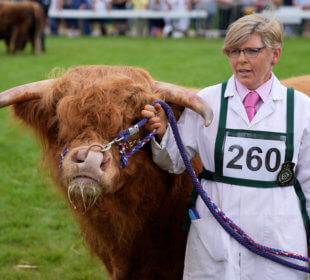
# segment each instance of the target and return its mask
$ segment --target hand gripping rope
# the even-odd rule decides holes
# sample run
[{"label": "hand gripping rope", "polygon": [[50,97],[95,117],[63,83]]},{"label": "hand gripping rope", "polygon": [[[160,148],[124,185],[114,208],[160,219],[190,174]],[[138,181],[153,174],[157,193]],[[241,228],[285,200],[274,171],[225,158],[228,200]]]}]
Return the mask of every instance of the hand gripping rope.
[{"label": "hand gripping rope", "polygon": [[120,165],[123,169],[124,168],[128,165],[128,158],[129,158],[136,152],[140,149],[155,135],[156,131],[157,130],[154,130],[146,136],[134,147],[128,152],[126,154],[126,149],[128,145],[125,141],[132,135],[133,135],[139,132],[140,127],[142,127],[148,120],[149,119],[145,118],[141,120],[138,123],[131,127],[125,130],[121,131],[118,135],[118,137],[104,147],[104,149],[100,150],[103,152],[111,148],[111,145],[114,143],[118,146],[120,154]]},{"label": "hand gripping rope", "polygon": [[296,254],[277,249],[271,248],[261,245],[248,236],[247,234],[230,219],[226,216],[224,212],[214,204],[207,194],[203,189],[196,175],[186,154],[185,149],[180,137],[175,118],[172,111],[169,106],[165,102],[161,101],[155,101],[152,105],[158,103],[162,106],[166,113],[168,120],[170,123],[176,142],[185,165],[188,173],[198,193],[212,214],[215,218],[226,231],[237,241],[242,245],[254,253],[281,264],[291,268],[305,272],[310,274],[310,268],[305,266],[300,265],[287,261],[281,258],[277,256],[282,256],[300,260],[305,262],[310,263],[310,259],[301,255]]}]

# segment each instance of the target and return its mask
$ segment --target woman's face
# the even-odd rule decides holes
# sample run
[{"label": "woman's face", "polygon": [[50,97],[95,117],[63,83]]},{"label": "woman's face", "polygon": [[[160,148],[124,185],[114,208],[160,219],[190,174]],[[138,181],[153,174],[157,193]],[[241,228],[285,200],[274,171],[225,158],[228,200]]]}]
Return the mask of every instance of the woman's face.
[{"label": "woman's face", "polygon": [[264,46],[264,45],[259,34],[253,34],[246,42],[237,46],[235,50],[243,50],[248,48],[252,49],[265,48],[261,49],[256,57],[248,58],[244,52],[240,52],[240,56],[234,58],[228,55],[233,72],[236,78],[245,86],[250,90],[254,90],[270,79],[271,73],[271,69],[278,61],[280,57],[281,51],[281,47],[276,47],[273,51]]}]

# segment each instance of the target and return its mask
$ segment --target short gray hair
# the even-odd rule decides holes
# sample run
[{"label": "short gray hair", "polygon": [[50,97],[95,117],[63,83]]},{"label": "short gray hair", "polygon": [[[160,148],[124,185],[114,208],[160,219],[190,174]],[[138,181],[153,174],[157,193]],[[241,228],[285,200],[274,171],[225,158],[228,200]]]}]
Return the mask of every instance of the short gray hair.
[{"label": "short gray hair", "polygon": [[228,51],[237,46],[246,42],[252,34],[259,34],[265,46],[271,50],[278,46],[282,46],[283,42],[283,25],[281,21],[277,18],[272,17],[268,17],[262,14],[254,13],[253,14],[247,15],[241,18],[234,22],[229,26],[227,34],[225,38],[224,43],[222,51],[226,55]]}]

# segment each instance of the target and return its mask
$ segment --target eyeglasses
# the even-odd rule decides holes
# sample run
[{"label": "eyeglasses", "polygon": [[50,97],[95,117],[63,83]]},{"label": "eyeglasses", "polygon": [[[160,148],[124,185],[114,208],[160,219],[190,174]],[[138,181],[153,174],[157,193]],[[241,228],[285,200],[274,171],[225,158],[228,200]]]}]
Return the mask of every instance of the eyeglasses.
[{"label": "eyeglasses", "polygon": [[262,49],[263,51],[263,49],[267,47],[265,46],[258,48],[254,48],[236,49],[232,49],[227,52],[227,55],[231,58],[237,58],[239,57],[241,52],[245,53],[243,54],[248,58],[254,58],[258,56]]}]

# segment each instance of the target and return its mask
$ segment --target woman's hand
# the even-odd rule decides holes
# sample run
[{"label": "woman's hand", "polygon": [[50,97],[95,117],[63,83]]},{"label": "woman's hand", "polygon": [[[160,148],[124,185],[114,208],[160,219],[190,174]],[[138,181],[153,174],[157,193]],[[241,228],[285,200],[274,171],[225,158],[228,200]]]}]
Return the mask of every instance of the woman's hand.
[{"label": "woman's hand", "polygon": [[157,128],[158,129],[156,134],[159,139],[160,140],[161,140],[166,130],[167,126],[167,120],[165,112],[161,105],[157,103],[155,106],[150,105],[146,105],[142,111],[141,110],[141,114],[142,118],[147,118],[149,119],[145,126],[148,131],[152,131]]}]

